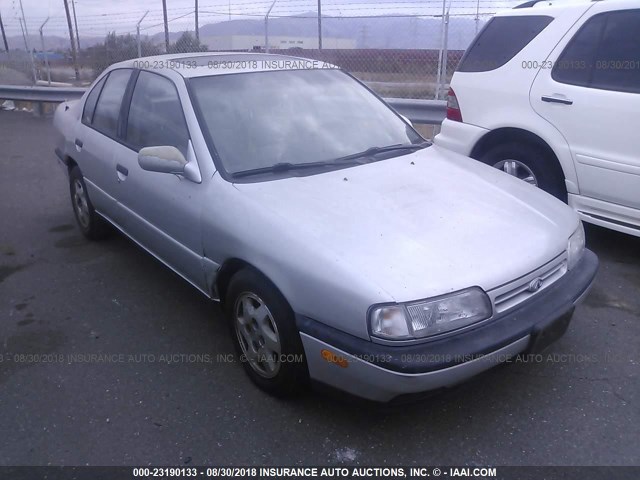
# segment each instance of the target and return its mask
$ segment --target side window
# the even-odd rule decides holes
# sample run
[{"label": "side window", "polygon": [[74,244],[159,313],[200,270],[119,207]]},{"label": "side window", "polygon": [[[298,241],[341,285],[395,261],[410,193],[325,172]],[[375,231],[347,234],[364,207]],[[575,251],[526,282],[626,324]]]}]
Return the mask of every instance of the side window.
[{"label": "side window", "polygon": [[466,52],[459,65],[457,70],[461,72],[484,72],[496,69],[506,64],[523,49],[550,24],[553,18],[546,16],[509,16],[492,18],[478,35]]},{"label": "side window", "polygon": [[552,73],[552,78],[558,82],[580,86],[589,86],[594,59],[603,28],[606,22],[606,15],[597,15],[586,22],[570,42],[555,64]]},{"label": "side window", "polygon": [[637,33],[640,29],[640,10],[628,10],[596,15],[583,26],[571,41],[554,66],[552,78],[558,82],[593,88],[617,91],[640,93],[640,44]]},{"label": "side window", "polygon": [[591,84],[593,88],[640,93],[640,9],[609,13],[599,47],[596,54]]},{"label": "side window", "polygon": [[126,142],[136,150],[150,146],[173,146],[177,148],[186,156],[189,136],[177,91],[173,82],[166,78],[150,72],[142,71],[138,77],[131,101],[126,132]]},{"label": "side window", "polygon": [[107,76],[105,76],[96,84],[87,97],[85,104],[82,118],[82,122],[86,124],[91,124],[93,118],[94,112],[98,98],[105,82]]},{"label": "side window", "polygon": [[118,119],[123,97],[132,71],[128,69],[113,70],[108,77],[100,95],[96,106],[92,124],[95,128],[110,136],[116,136],[117,132]]}]

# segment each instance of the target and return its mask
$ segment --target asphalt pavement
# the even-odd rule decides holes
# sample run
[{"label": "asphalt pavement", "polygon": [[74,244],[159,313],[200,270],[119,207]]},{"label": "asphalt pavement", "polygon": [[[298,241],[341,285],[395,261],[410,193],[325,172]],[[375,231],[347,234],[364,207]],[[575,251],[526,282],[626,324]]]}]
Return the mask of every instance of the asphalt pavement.
[{"label": "asphalt pavement", "polygon": [[0,433],[0,465],[326,465],[636,465],[640,463],[640,239],[594,227],[587,227],[587,245],[600,256],[601,267],[591,294],[576,312],[568,333],[545,353],[543,359],[501,366],[459,387],[415,404],[394,408],[378,408],[313,392],[294,401],[275,400],[253,386],[238,363],[231,361],[232,343],[219,308],[120,234],[98,244],[86,241],[75,226],[66,179],[54,156],[52,120],[21,113],[0,111]]}]

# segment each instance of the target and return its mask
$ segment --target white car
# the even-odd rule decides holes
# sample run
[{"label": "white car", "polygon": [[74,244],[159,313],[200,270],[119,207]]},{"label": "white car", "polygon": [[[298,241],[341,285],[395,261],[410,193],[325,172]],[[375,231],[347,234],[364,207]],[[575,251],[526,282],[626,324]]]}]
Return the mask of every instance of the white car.
[{"label": "white car", "polygon": [[467,51],[452,79],[448,100],[448,112],[440,133],[435,139],[436,144],[492,165],[543,189],[571,205],[585,221],[638,236],[640,229],[640,0],[608,0],[572,2],[530,2],[496,15],[479,34]]}]

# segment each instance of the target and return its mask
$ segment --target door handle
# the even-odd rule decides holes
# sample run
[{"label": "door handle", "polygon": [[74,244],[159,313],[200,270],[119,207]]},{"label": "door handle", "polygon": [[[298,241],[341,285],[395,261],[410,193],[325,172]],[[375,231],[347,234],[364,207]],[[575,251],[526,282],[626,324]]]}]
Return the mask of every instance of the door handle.
[{"label": "door handle", "polygon": [[75,145],[78,152],[82,149],[83,145],[83,142],[79,139],[76,138],[75,141]]},{"label": "door handle", "polygon": [[565,105],[572,105],[574,101],[565,98],[561,98],[553,96],[542,96],[541,99],[543,102],[550,103],[557,103]]},{"label": "door handle", "polygon": [[128,175],[128,169],[120,164],[116,164],[116,169],[118,178],[118,182],[123,182],[121,181],[127,180],[126,179]]}]

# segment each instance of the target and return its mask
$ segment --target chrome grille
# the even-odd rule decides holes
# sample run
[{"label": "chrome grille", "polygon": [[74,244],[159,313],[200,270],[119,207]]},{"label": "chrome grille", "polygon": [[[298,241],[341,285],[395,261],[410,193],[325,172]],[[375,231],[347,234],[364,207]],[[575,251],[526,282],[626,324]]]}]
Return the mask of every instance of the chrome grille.
[{"label": "chrome grille", "polygon": [[539,293],[547,288],[564,275],[567,271],[566,252],[562,254],[540,268],[514,281],[492,290],[488,292],[493,304],[495,313],[499,313],[508,310]]}]

